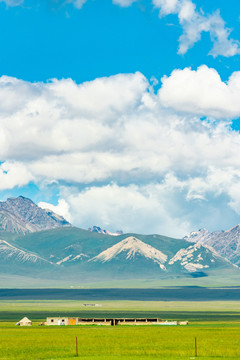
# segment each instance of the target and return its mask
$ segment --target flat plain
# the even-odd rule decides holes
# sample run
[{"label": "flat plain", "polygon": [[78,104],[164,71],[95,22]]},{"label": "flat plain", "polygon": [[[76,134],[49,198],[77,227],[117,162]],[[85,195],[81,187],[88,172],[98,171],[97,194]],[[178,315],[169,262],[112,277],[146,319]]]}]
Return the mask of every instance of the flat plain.
[{"label": "flat plain", "polygon": [[[94,304],[93,300],[84,302],[80,301],[30,301],[0,301],[0,359],[71,359],[76,358],[76,336],[78,340],[79,359],[124,359],[128,360],[135,359],[195,359],[195,336],[197,340],[198,359],[240,359],[240,301],[210,301],[206,302],[168,301],[95,301],[99,305],[95,307],[84,306],[85,303]],[[108,327],[95,325],[91,326],[38,326],[39,322],[45,320],[47,316],[55,316],[109,317],[145,317],[145,316],[179,320],[184,319],[190,322],[188,326],[124,326]],[[33,322],[33,327],[19,327],[14,324],[24,316],[28,316]]]}]

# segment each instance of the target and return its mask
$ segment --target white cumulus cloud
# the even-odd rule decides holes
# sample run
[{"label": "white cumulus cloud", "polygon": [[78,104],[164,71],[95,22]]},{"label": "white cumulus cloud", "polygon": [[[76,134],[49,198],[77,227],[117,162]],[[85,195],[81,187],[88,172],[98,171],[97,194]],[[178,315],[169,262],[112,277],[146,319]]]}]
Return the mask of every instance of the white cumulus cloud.
[{"label": "white cumulus cloud", "polygon": [[67,202],[63,199],[59,199],[58,203],[57,205],[53,205],[49,203],[44,202],[40,202],[39,201],[38,206],[44,209],[53,211],[55,213],[64,217],[67,221],[71,221],[71,216],[69,212],[69,206]]},{"label": "white cumulus cloud", "polygon": [[23,163],[13,162],[6,161],[0,165],[0,190],[10,189],[16,187],[20,187],[28,184],[29,182],[34,180],[34,178],[32,174]]},{"label": "white cumulus cloud", "polygon": [[240,72],[234,72],[226,83],[222,81],[217,71],[204,65],[200,67],[195,71],[189,68],[186,68],[182,70],[174,70],[170,76],[162,78],[162,86],[159,92],[160,101],[164,106],[173,108],[178,111],[217,118],[232,118],[240,116]]},{"label": "white cumulus cloud", "polygon": [[223,216],[226,226],[233,225],[240,208],[239,186],[240,158],[240,134],[230,128],[230,120],[239,115],[240,74],[234,72],[227,83],[223,82],[215,70],[203,66],[195,71],[190,69],[176,70],[168,78],[164,78],[161,88],[156,93],[147,79],[140,73],[118,75],[78,84],[70,79],[55,80],[45,83],[31,83],[8,77],[0,77],[0,157],[3,162],[0,168],[0,190],[24,186],[32,181],[42,189],[53,182],[60,192],[61,202],[52,210],[70,218],[74,224],[83,227],[99,225],[114,231],[118,228],[129,231],[166,233],[178,237],[197,227],[208,226],[214,230]]},{"label": "white cumulus cloud", "polygon": [[111,230],[122,229],[126,232],[149,233],[158,233],[178,238],[182,237],[194,229],[204,226],[213,229],[223,229],[231,226],[231,220],[233,225],[240,214],[240,171],[232,168],[219,169],[210,166],[205,173],[198,176],[181,178],[170,172],[159,182],[149,183],[145,185],[129,184],[131,185],[120,186],[114,183],[102,186],[92,186],[80,191],[73,187],[63,187],[60,194],[68,204],[73,223],[83,228],[87,228],[92,225],[98,225]]},{"label": "white cumulus cloud", "polygon": [[164,186],[151,184],[144,186],[131,185],[122,187],[115,184],[110,184],[105,186],[88,188],[80,193],[74,192],[74,189],[64,189],[63,193],[72,213],[72,221],[82,227],[86,228],[91,225],[99,225],[114,231],[117,229],[123,229],[125,233],[134,231],[140,233],[157,233],[161,230],[161,233],[178,237],[188,232],[189,228],[187,221],[182,218],[173,216],[169,211],[168,206],[171,206],[165,197],[164,192]]}]

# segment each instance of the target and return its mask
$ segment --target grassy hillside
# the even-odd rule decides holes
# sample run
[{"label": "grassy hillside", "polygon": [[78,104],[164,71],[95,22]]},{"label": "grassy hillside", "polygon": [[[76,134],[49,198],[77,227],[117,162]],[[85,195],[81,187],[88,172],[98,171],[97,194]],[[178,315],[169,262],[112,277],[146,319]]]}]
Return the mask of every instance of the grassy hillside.
[{"label": "grassy hillside", "polygon": [[111,246],[130,236],[134,236],[152,246],[165,251],[167,255],[171,256],[181,248],[186,245],[186,241],[181,239],[176,239],[159,235],[144,235],[131,233],[118,236],[111,236],[87,231],[79,228],[71,227],[67,228],[60,228],[44,231],[34,233],[23,236],[16,237],[14,243],[19,246],[37,253],[44,257],[48,257],[50,253],[57,252],[58,255],[62,255],[62,251],[69,245],[77,245],[80,252],[87,253],[92,257]]},{"label": "grassy hillside", "polygon": [[[19,254],[2,259],[0,269],[2,274],[21,275],[23,280],[27,276],[35,279],[42,287],[42,280],[46,278],[46,287],[55,280],[58,287],[71,285],[76,286],[88,283],[112,283],[112,287],[120,281],[124,283],[133,283],[132,287],[136,287],[136,282],[144,287],[144,281],[148,282],[149,288],[153,283],[168,282],[177,282],[183,279],[187,283],[190,278],[197,278],[212,277],[221,279],[226,276],[235,278],[239,274],[239,270],[223,259],[214,255],[209,249],[199,248],[190,250],[185,255],[185,263],[194,253],[195,261],[201,259],[206,266],[198,271],[188,271],[179,259],[181,254],[177,256],[175,262],[168,263],[180,250],[184,251],[195,244],[181,239],[176,239],[158,235],[125,234],[118,236],[112,236],[90,232],[85,230],[73,227],[64,227],[45,231],[37,232],[21,236],[5,234],[7,241],[22,251],[27,251],[26,257],[33,254],[39,257],[35,263],[18,262]],[[133,237],[161,252],[167,257],[166,269],[161,268],[158,262],[147,256],[143,256],[139,253],[133,258],[128,258],[125,251],[120,253],[110,261],[88,261],[129,237]],[[198,280],[194,280],[193,284],[199,284]],[[222,282],[225,286],[228,280]],[[77,258],[73,262],[69,260]],[[42,259],[46,260],[45,264]],[[215,283],[219,283],[218,279]]]}]

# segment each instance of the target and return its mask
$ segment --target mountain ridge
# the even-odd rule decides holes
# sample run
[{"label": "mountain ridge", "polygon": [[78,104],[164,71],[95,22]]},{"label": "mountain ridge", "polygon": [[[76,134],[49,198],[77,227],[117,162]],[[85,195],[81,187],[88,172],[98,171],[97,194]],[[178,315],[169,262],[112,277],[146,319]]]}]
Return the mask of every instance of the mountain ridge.
[{"label": "mountain ridge", "polygon": [[[7,241],[10,245],[46,260],[46,263],[41,263],[40,270],[32,264],[28,264],[18,261],[10,271],[16,274],[22,273],[31,265],[32,273],[41,277],[63,279],[70,281],[76,280],[81,281],[100,281],[116,279],[162,279],[170,277],[209,277],[213,271],[218,271],[220,275],[227,270],[237,275],[240,271],[215,252],[201,244],[190,243],[185,240],[169,238],[159,235],[124,234],[117,237],[90,232],[82,229],[71,227],[62,227],[23,235]],[[5,271],[1,267],[1,272]]]},{"label": "mountain ridge", "polygon": [[[76,281],[102,281],[116,279],[122,280],[137,279],[145,280],[190,277],[198,278],[203,277],[211,277],[213,272],[223,276],[227,272],[237,275],[240,271],[231,262],[218,254],[210,245],[186,239],[176,239],[155,234],[151,235],[145,235],[132,233],[122,234],[111,233],[96,226],[92,228],[94,231],[85,230],[72,226],[63,218],[50,210],[41,209],[29,199],[21,196],[17,198],[10,198],[5,202],[0,202],[0,275],[20,275],[67,282]],[[240,232],[240,228],[236,227],[235,232]],[[206,229],[201,232],[208,236]],[[195,232],[195,238],[199,235]]]}]

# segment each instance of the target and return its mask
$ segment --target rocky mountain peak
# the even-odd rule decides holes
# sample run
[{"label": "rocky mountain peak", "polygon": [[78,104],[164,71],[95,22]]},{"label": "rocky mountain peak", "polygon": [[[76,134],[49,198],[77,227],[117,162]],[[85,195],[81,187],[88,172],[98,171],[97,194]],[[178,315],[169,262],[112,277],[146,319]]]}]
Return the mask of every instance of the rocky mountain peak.
[{"label": "rocky mountain peak", "polygon": [[123,234],[123,231],[122,230],[118,230],[115,232],[114,233],[107,230],[105,230],[98,226],[94,226],[90,228],[88,228],[88,231],[103,234],[114,236],[118,236]]},{"label": "rocky mountain peak", "polygon": [[45,230],[62,226],[70,226],[70,224],[62,217],[50,211],[47,211],[37,206],[32,200],[22,196],[15,198],[9,198],[5,201],[0,202],[0,229],[5,231],[17,233],[24,233]]},{"label": "rocky mountain peak", "polygon": [[194,232],[192,232],[188,235],[184,237],[185,240],[202,244],[212,247],[219,255],[227,259],[236,265],[240,266],[240,224],[239,224],[228,230],[224,231],[220,231],[210,232],[205,229]]}]

